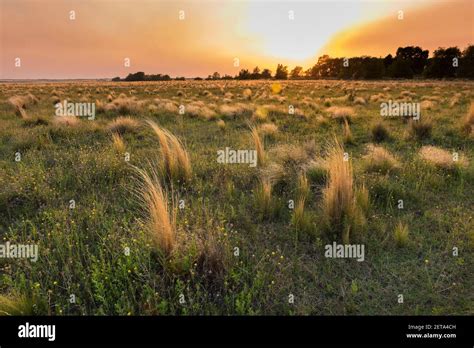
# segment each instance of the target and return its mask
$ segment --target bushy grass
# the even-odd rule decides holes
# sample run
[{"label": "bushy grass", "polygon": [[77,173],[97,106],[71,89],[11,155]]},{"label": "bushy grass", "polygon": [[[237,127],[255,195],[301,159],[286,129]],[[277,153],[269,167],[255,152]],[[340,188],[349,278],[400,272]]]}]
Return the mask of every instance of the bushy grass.
[{"label": "bushy grass", "polygon": [[[39,251],[39,261],[0,259],[0,310],[4,314],[63,315],[253,315],[436,314],[471,314],[473,285],[469,280],[473,262],[474,149],[469,131],[472,82],[455,81],[275,81],[277,92],[272,91],[272,81],[179,81],[144,83],[78,82],[0,84],[0,241],[15,243],[36,243]],[[433,105],[421,114],[421,123],[428,114],[432,125],[428,136],[406,137],[409,125],[398,118],[383,118],[383,125],[390,135],[377,138],[371,125],[381,122],[379,102],[398,98],[402,92],[414,102],[431,101]],[[95,120],[76,116],[76,124],[56,120],[54,103],[62,100],[98,102]],[[334,241],[364,244],[365,262],[324,258],[324,246]],[[217,152],[226,148],[261,151],[258,165],[218,163]],[[383,170],[367,170],[367,145],[380,141],[384,150],[398,162],[398,167],[381,160]],[[19,104],[27,118],[8,99],[32,94]],[[403,291],[411,305],[399,305],[394,295]],[[355,141],[349,144],[343,140],[345,121]],[[288,304],[288,294],[293,292],[296,302]],[[254,115],[266,109],[265,117],[260,119]],[[459,256],[452,256],[453,247],[459,248]],[[459,161],[454,161],[453,153],[459,153]],[[297,113],[289,114],[289,104]],[[339,141],[326,144],[336,136]]]}]

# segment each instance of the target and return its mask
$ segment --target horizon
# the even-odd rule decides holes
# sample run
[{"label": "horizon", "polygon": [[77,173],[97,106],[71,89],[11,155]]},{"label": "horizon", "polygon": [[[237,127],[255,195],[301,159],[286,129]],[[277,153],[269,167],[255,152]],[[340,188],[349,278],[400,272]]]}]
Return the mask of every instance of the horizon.
[{"label": "horizon", "polygon": [[[175,77],[204,78],[216,71],[223,75],[236,76],[241,69],[268,68],[274,72],[277,65],[310,67],[316,63],[318,58],[326,54],[332,57],[351,57],[365,55],[380,57],[395,53],[397,47],[419,46],[431,53],[439,47],[458,46],[461,50],[474,42],[472,23],[474,4],[467,0],[442,1],[438,0],[424,0],[413,3],[405,1],[368,1],[356,0],[330,2],[326,1],[231,1],[224,4],[213,1],[198,2],[190,0],[176,2],[139,0],[135,2],[125,1],[109,6],[109,1],[76,1],[46,0],[39,3],[29,0],[3,0],[0,5],[2,9],[1,40],[2,44],[0,80],[42,80],[109,79],[139,71],[151,74],[161,73]],[[19,57],[21,66],[14,65]],[[403,11],[401,20],[399,11]]]}]

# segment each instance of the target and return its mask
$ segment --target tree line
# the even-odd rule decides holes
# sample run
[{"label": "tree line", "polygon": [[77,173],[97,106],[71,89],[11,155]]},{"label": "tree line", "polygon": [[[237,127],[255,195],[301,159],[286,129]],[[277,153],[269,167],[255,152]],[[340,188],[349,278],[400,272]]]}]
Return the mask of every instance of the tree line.
[{"label": "tree line", "polygon": [[[348,58],[332,58],[326,54],[320,57],[315,65],[306,70],[297,65],[290,72],[287,66],[278,63],[274,76],[270,69],[261,69],[257,66],[251,71],[242,68],[235,77],[228,75],[221,76],[217,71],[204,80],[251,80],[272,79],[282,80],[292,79],[365,79],[402,78],[406,79],[419,78],[461,78],[474,79],[474,45],[470,45],[462,51],[457,47],[439,48],[433,52],[433,56],[429,59],[429,51],[416,46],[399,47],[394,57],[390,54],[383,58],[364,56]],[[112,81],[168,81],[173,79],[168,75],[146,75],[143,71],[128,75],[124,80],[117,77]],[[178,77],[173,80],[185,80],[185,77]],[[204,79],[196,76],[195,81]]]}]

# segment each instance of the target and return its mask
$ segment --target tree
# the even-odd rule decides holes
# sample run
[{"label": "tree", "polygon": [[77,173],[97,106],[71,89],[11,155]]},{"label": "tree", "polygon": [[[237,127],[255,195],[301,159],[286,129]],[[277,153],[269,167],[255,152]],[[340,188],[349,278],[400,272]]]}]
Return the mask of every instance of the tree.
[{"label": "tree", "polygon": [[457,68],[454,63],[458,59],[458,64],[461,57],[461,53],[458,47],[450,47],[446,49],[440,48],[434,51],[433,57],[426,68],[425,73],[425,77],[438,78],[446,78],[455,77],[457,72]]},{"label": "tree", "polygon": [[411,68],[410,64],[411,63],[406,60],[397,58],[394,61],[391,65],[388,70],[388,75],[395,78],[404,78],[409,79],[413,78],[413,71]]},{"label": "tree", "polygon": [[405,47],[398,47],[396,54],[396,59],[399,59],[407,61],[411,69],[415,75],[420,75],[423,71],[424,68],[427,63],[429,52],[428,50],[423,50],[417,46],[409,46]]},{"label": "tree", "polygon": [[143,72],[139,72],[135,73],[130,73],[125,79],[125,81],[144,81],[145,79],[145,73]]},{"label": "tree", "polygon": [[242,69],[241,71],[240,69],[239,75],[238,73],[237,79],[246,80],[251,78],[251,74],[249,73],[248,69]]},{"label": "tree", "polygon": [[270,70],[268,69],[264,69],[261,74],[261,78],[264,79],[268,79],[272,78],[272,74]]},{"label": "tree", "polygon": [[212,76],[212,79],[215,80],[219,80],[221,77],[219,73],[218,72],[214,72]]},{"label": "tree", "polygon": [[275,79],[280,80],[286,80],[288,77],[288,67],[278,63],[275,76]]},{"label": "tree", "polygon": [[301,66],[297,66],[292,70],[291,70],[290,74],[290,78],[293,79],[298,79],[302,77],[302,73],[303,69]]},{"label": "tree", "polygon": [[459,69],[459,77],[474,79],[474,45],[470,45],[463,51]]},{"label": "tree", "polygon": [[259,67],[257,67],[259,66],[255,67],[252,73],[250,78],[253,79],[259,79],[261,76]]},{"label": "tree", "polygon": [[393,63],[393,59],[394,60],[392,55],[390,54],[388,54],[383,60],[383,62],[385,69],[389,69],[387,68]]}]

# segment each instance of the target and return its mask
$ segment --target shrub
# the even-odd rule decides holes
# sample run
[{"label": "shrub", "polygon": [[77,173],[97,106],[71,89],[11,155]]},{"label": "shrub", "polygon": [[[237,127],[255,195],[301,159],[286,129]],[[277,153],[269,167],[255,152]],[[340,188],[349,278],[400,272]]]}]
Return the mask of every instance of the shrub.
[{"label": "shrub", "polygon": [[387,129],[382,122],[378,122],[373,125],[371,129],[372,139],[376,142],[381,142],[387,140],[389,137],[389,133]]}]

